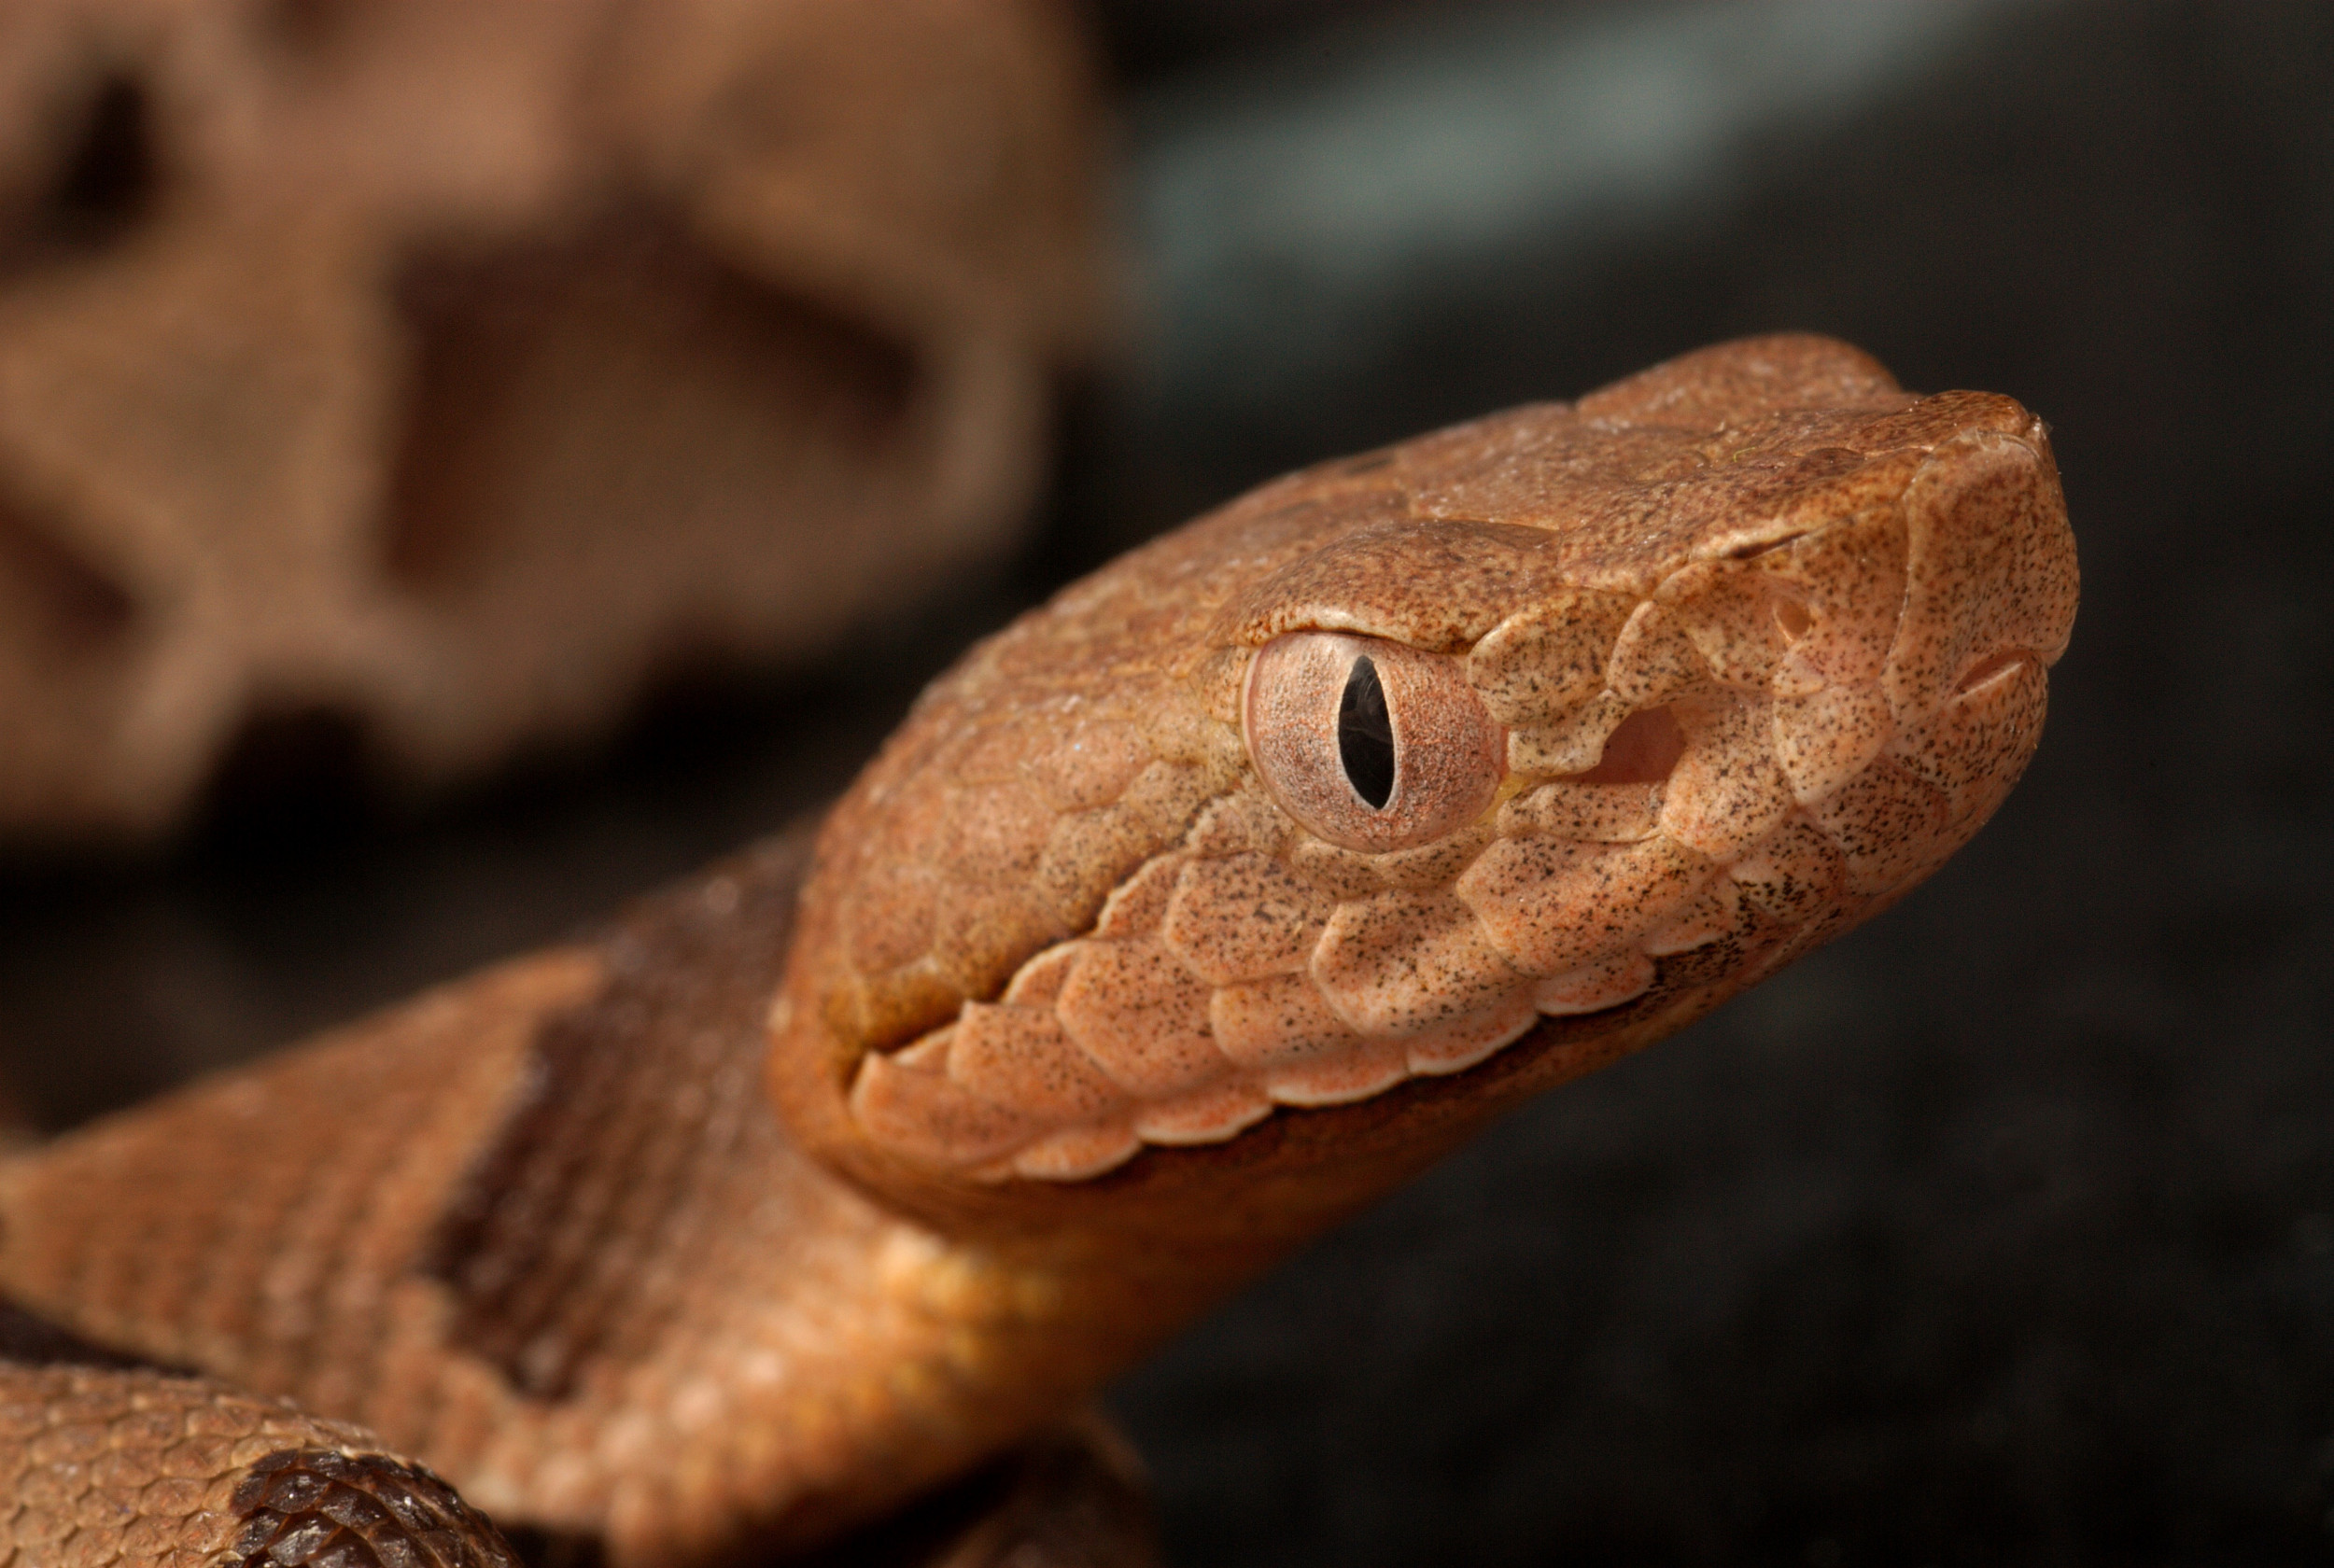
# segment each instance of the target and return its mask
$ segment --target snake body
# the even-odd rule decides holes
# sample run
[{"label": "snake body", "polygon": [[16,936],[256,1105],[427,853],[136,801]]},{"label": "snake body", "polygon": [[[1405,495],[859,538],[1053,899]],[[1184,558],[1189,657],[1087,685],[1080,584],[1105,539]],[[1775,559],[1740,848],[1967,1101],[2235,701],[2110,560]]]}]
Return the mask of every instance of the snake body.
[{"label": "snake body", "polygon": [[1,1533],[28,1563],[167,1538],[169,1561],[392,1561],[397,1552],[318,1509],[323,1496],[439,1543],[442,1561],[493,1560],[444,1522],[465,1507],[630,1564],[696,1563],[817,1546],[1062,1420],[1099,1382],[1299,1242],[1401,1182],[1506,1106],[1655,1040],[1904,894],[1983,824],[2031,756],[2076,601],[2074,547],[2043,426],[2007,397],[1906,394],[1867,356],[1827,339],[1778,336],[1706,349],[1565,404],[1525,408],[1282,479],[1119,560],[976,648],[937,681],[824,822],[747,851],[581,942],[510,961],[264,1062],[79,1131],[0,1169],[0,1290],[76,1345],[219,1380],[52,1365],[11,1369],[0,1452],[20,1501]]}]

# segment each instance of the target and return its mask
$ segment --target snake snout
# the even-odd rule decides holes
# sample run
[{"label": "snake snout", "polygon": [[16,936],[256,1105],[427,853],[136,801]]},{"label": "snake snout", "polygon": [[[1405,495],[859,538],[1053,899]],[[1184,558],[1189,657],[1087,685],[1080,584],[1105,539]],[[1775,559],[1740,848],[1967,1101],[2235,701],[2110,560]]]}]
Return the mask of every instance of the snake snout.
[{"label": "snake snout", "polygon": [[2046,668],[2061,654],[2071,630],[2079,587],[2074,549],[2057,477],[2037,427],[2027,440],[1989,429],[1968,431],[1940,444],[1905,491],[1905,582],[1903,615],[1880,682],[1897,729],[1909,734],[1926,726],[1957,697],[1975,689],[2021,658]]},{"label": "snake snout", "polygon": [[[980,1181],[1085,1181],[1154,1148],[1227,1142],[1268,1117],[1373,1099],[1413,1080],[1460,1077],[1521,1041],[1641,1043],[1887,905],[1965,843],[2007,793],[2039,738],[2047,667],[2064,646],[2076,594],[2073,543],[2043,427],[2010,399],[1961,392],[1917,399],[1874,385],[1869,408],[1746,411],[1691,439],[1665,425],[1588,462],[1566,412],[1526,411],[1427,439],[1394,468],[1321,471],[1237,503],[1190,538],[1255,564],[1253,579],[1188,624],[1190,676],[1129,683],[1167,666],[1094,654],[1155,612],[1152,599],[1109,579],[1067,595],[964,668],[901,763],[939,781],[838,812],[863,862],[837,925],[851,969],[823,1005],[860,1049],[845,1056],[853,1136],[912,1164]],[[1051,697],[998,708],[983,683],[1040,669]]]},{"label": "snake snout", "polygon": [[1989,428],[1969,430],[1939,443],[1904,493],[1905,589],[1900,620],[1877,686],[1891,731],[1863,792],[1877,799],[1861,816],[1877,822],[1879,793],[1908,794],[1914,783],[1926,788],[1934,823],[1926,833],[1907,830],[1899,860],[1913,861],[1885,886],[1859,889],[1884,897],[1905,890],[1969,840],[2008,795],[2038,742],[2046,702],[2047,671],[2066,647],[2079,595],[2079,569],[2057,473],[2038,421],[2020,436]]}]

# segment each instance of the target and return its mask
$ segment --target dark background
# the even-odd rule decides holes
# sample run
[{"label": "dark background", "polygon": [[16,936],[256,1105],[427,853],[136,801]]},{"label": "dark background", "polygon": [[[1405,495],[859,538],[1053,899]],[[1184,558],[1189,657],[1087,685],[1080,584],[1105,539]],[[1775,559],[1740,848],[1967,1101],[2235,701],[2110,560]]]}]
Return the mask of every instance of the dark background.
[{"label": "dark background", "polygon": [[1515,401],[1576,392],[1708,340],[1787,327],[1838,332],[1877,352],[1912,387],[2005,390],[2051,420],[2084,560],[2085,604],[2031,776],[1978,842],[1905,905],[1656,1050],[1548,1098],[1200,1324],[1112,1395],[1153,1464],[1177,1562],[2323,1562],[2334,1553],[2334,423],[2322,380],[2334,341],[2334,7],[2313,1],[1471,7],[1115,0],[1095,8],[1127,104],[1128,212],[1146,271],[1151,344],[1137,372],[1079,398],[1042,535],[1021,558],[809,675],[677,693],[611,753],[537,762],[456,801],[396,808],[245,759],[195,837],[165,857],[0,867],[0,1041],[32,1113],[57,1126],[572,926],[824,798],[961,643],[1069,575],[1273,471]]}]

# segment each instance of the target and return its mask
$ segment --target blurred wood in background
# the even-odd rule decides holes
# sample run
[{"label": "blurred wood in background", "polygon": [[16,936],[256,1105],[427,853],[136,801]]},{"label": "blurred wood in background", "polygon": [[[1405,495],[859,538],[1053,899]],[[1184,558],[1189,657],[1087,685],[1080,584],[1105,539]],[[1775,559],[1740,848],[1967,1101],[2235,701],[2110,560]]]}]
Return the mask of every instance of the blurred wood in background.
[{"label": "blurred wood in background", "polygon": [[1093,69],[1070,18],[1046,0],[533,5],[525,0],[20,0],[0,10],[0,837],[142,835],[180,821],[219,767],[344,765],[411,784],[472,774],[527,746],[604,734],[651,681],[684,665],[796,660],[1015,538],[1046,466],[1055,382],[1104,350],[1116,304]]}]

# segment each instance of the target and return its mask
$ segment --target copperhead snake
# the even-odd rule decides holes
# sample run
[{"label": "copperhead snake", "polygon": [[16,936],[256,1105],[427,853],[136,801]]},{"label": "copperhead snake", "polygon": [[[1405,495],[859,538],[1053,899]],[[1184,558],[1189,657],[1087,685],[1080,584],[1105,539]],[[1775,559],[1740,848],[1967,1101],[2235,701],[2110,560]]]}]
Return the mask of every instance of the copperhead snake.
[{"label": "copperhead snake", "polygon": [[823,823],[756,847],[618,918],[600,938],[525,956],[21,1155],[0,1169],[0,1288],[21,1310],[0,1419],[1,1562],[446,1563],[504,1561],[482,1512],[532,1540],[635,1566],[769,1558],[825,1544],[1068,1420],[1101,1381],[1300,1242],[1400,1183],[1508,1106],[1658,1039],[1905,893],[1985,822],[2032,755],[2077,600],[2074,550],[2044,426],[2005,396],[1911,396],[1849,345],[1789,335],[1705,349],[1563,404],[1526,407],[1281,479],[1117,561],[977,646],[937,680]]}]

